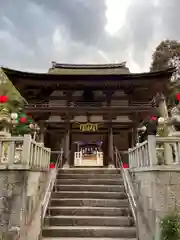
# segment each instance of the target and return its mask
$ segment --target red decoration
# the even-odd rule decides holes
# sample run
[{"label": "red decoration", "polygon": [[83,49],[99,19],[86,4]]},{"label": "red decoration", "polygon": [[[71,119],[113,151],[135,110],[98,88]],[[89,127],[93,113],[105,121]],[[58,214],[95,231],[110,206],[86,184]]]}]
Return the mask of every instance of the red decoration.
[{"label": "red decoration", "polygon": [[26,117],[21,117],[19,120],[20,123],[25,123],[27,119]]},{"label": "red decoration", "polygon": [[153,116],[152,115],[151,120],[156,121],[157,119],[157,117]]},{"label": "red decoration", "polygon": [[176,100],[180,101],[180,93],[177,93],[176,96]]},{"label": "red decoration", "polygon": [[49,166],[50,169],[54,169],[55,168],[55,164],[54,163],[50,163]]},{"label": "red decoration", "polygon": [[125,169],[129,168],[129,165],[127,163],[123,163],[123,168],[125,168]]},{"label": "red decoration", "polygon": [[8,97],[6,96],[0,96],[0,103],[6,103],[8,101]]},{"label": "red decoration", "polygon": [[27,115],[31,118],[33,118],[31,114],[28,113]]}]

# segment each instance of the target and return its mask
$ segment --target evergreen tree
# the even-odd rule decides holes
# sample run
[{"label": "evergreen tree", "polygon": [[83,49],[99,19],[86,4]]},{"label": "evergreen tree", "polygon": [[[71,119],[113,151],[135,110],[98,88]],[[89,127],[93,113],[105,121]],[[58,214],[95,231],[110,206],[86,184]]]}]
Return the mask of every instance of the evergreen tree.
[{"label": "evergreen tree", "polygon": [[152,58],[151,71],[153,71],[162,70],[170,67],[174,67],[175,71],[171,79],[171,82],[168,87],[169,89],[169,96],[167,96],[168,104],[171,106],[175,104],[176,102],[175,96],[179,91],[180,93],[180,42],[172,40],[165,40],[160,43],[156,48],[154,53],[153,54]]},{"label": "evergreen tree", "polygon": [[[17,113],[17,116],[16,123],[12,124],[9,125],[9,129],[10,128],[13,135],[22,135],[27,134],[32,132],[32,129],[28,126],[33,122],[32,118],[23,113],[24,106],[25,100],[20,94],[11,82],[4,73],[2,69],[0,69],[0,97],[4,96],[8,100],[0,103],[0,114],[2,115],[7,114],[10,119],[10,113]],[[0,122],[1,128],[2,128],[4,124],[8,124],[5,122]]]}]

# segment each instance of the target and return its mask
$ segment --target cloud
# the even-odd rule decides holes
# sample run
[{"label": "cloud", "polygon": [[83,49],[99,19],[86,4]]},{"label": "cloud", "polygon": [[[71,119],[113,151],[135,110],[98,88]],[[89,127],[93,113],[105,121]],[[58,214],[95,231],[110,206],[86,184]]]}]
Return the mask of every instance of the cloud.
[{"label": "cloud", "polygon": [[[0,60],[0,64],[6,65],[10,65],[10,67],[18,67],[26,69],[31,68],[37,68],[41,69],[46,68],[50,60],[58,60],[66,62],[74,62],[79,61],[80,55],[87,53],[90,57],[85,56],[86,61],[95,61],[97,55],[97,62],[99,55],[95,45],[103,34],[106,23],[105,10],[106,6],[104,0],[92,0],[88,1],[78,0],[60,0],[62,1],[55,0],[51,1],[39,0],[34,0],[30,1],[24,0],[19,0],[14,4],[10,4],[10,1],[6,1],[0,0],[0,3],[3,9],[0,16],[0,41],[2,46],[8,51],[7,56],[3,56],[6,54],[1,54]],[[19,48],[24,52],[24,56],[16,54]],[[12,39],[12,45],[10,41],[5,38]],[[13,39],[15,39],[16,44],[14,46]],[[10,54],[12,58],[8,58]],[[9,50],[7,45],[11,48]]]},{"label": "cloud", "polygon": [[99,36],[103,34],[106,23],[106,18],[105,13],[106,9],[105,0],[92,0],[88,1],[80,0],[56,0],[52,1],[44,0],[34,0],[35,3],[45,8],[47,12],[50,11],[56,20],[57,25],[62,22],[64,26],[74,41],[82,41],[88,44],[95,44]]},{"label": "cloud", "polygon": [[179,40],[180,38],[180,30],[179,26],[180,20],[180,13],[179,15],[180,7],[180,1],[178,0],[170,0],[172,1],[164,0],[159,0],[159,14],[162,16],[161,21],[161,28],[164,35],[169,36],[173,39],[175,39]]},{"label": "cloud", "polygon": [[180,0],[132,0],[126,12],[124,24],[115,35],[110,35],[106,30],[107,21],[106,14],[107,6],[105,0],[55,0],[51,1],[47,0],[0,0],[0,65],[26,70],[45,71],[50,67],[49,62],[53,60],[61,62],[76,63],[96,63],[128,61],[128,65],[132,66],[136,66],[141,70],[147,69],[150,63],[152,52],[158,43],[165,38],[176,39],[180,39],[180,27],[179,29],[180,16],[178,11],[180,8]]}]

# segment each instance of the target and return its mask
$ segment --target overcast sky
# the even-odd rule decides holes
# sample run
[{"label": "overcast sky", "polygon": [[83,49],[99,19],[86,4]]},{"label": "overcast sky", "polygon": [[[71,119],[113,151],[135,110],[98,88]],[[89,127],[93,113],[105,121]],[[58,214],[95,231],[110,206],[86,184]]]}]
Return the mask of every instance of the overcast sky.
[{"label": "overcast sky", "polygon": [[132,72],[140,72],[149,70],[152,53],[154,49],[160,41],[167,38],[176,40],[180,40],[180,0],[0,0],[0,65],[21,70],[36,71],[44,72],[51,66],[51,61],[55,61],[65,63],[115,63],[125,61]]}]

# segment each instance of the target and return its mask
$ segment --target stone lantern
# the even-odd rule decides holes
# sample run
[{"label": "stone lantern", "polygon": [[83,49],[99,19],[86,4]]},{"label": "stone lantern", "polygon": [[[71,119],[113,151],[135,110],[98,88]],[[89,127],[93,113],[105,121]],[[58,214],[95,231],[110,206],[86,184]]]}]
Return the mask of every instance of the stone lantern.
[{"label": "stone lantern", "polygon": [[3,108],[0,112],[0,135],[1,137],[5,136],[3,137],[7,137],[11,136],[10,131],[11,120],[11,116],[9,110],[7,108]]},{"label": "stone lantern", "polygon": [[162,118],[162,117],[158,120],[158,124],[163,127],[168,126],[170,129],[169,134],[167,135],[172,136],[178,136],[179,138],[180,134],[180,94],[179,92],[176,96],[176,98],[179,102],[176,106],[172,108],[170,112],[171,114],[171,116],[167,118]]}]

